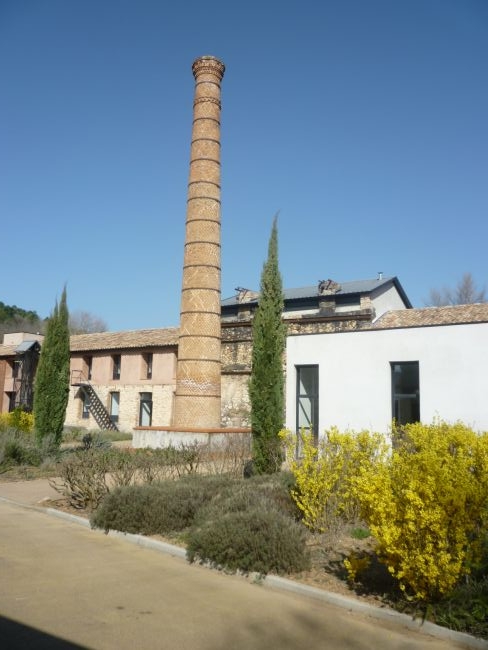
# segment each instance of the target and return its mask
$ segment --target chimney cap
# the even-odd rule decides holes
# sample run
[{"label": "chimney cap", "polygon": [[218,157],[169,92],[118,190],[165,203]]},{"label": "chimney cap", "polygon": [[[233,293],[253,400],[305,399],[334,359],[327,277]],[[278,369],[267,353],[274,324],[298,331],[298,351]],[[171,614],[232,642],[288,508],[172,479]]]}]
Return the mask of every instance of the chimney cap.
[{"label": "chimney cap", "polygon": [[209,55],[205,55],[195,59],[192,65],[192,70],[195,78],[197,74],[205,71],[208,72],[210,71],[216,74],[222,79],[225,71],[225,67],[224,63],[214,56]]}]

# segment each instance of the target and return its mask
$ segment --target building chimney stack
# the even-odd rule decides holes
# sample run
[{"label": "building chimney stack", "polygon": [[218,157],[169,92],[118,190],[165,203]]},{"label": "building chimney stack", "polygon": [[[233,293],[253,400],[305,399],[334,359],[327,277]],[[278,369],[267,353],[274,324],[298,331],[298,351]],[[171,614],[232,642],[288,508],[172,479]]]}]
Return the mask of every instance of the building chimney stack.
[{"label": "building chimney stack", "polygon": [[221,426],[221,292],[220,209],[220,86],[225,70],[225,65],[213,56],[204,56],[194,61],[192,68],[195,81],[192,136],[186,224],[186,229],[177,367],[173,427],[205,429]]}]

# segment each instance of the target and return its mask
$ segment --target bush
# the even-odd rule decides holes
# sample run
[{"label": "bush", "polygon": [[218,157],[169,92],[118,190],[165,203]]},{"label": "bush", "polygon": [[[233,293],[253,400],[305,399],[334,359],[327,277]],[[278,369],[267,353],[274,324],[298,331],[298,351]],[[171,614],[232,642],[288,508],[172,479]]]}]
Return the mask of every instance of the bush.
[{"label": "bush", "polygon": [[[365,431],[357,433],[349,432],[341,433],[335,428],[331,428],[315,446],[312,431],[301,430],[299,438],[286,431],[280,433],[281,438],[286,442],[290,467],[296,482],[291,492],[293,498],[302,514],[304,524],[313,531],[326,532],[338,525],[337,521],[340,517],[351,522],[358,518],[360,508],[355,485],[357,475],[362,471],[368,471],[375,466],[376,460],[384,456],[387,451],[383,436]],[[301,458],[295,459],[296,450],[300,447]]]},{"label": "bush", "polygon": [[108,448],[111,443],[96,435],[83,438],[83,447],[66,454],[58,469],[59,478],[51,481],[52,487],[68,498],[70,505],[77,508],[96,509],[105,495],[115,488],[132,484],[159,481],[168,476],[173,477],[196,473],[201,453],[200,448],[193,445],[183,445],[178,448],[171,447],[159,450],[139,450],[135,452],[116,448]]},{"label": "bush", "polygon": [[[256,477],[248,481],[238,480],[222,475],[212,476],[190,476],[148,485],[134,485],[118,488],[105,495],[99,507],[91,516],[91,527],[147,535],[166,535],[190,529],[189,557],[193,561],[196,557],[235,570],[266,572],[270,571],[285,572],[304,569],[309,565],[305,547],[305,531],[288,515],[278,509],[295,513],[294,505],[289,495],[290,475],[271,477]],[[230,547],[225,551],[226,543]]]},{"label": "bush", "polygon": [[462,577],[470,572],[470,567],[480,561],[481,541],[486,533],[488,509],[488,434],[479,436],[461,423],[450,425],[444,422],[435,422],[431,425],[414,424],[406,425],[389,458],[372,469],[364,468],[357,484],[364,517],[378,542],[377,554],[397,580],[402,590],[419,601],[432,602],[450,594]]},{"label": "bush", "polygon": [[84,428],[70,426],[66,426],[63,430],[62,442],[64,443],[81,442],[86,435],[90,436],[101,441],[104,441],[109,443],[119,441],[132,440],[132,434],[118,431],[108,430],[97,430],[91,431]]},{"label": "bush", "polygon": [[31,433],[33,429],[34,419],[32,413],[25,412],[22,408],[18,407],[8,413],[4,413],[0,414],[0,433],[11,429],[25,433]]},{"label": "bush", "polygon": [[15,466],[21,466],[28,465],[37,467],[41,465],[45,459],[53,455],[52,445],[48,439],[44,440],[42,444],[37,444],[34,438],[17,429],[10,428],[0,433],[0,465],[5,469]]},{"label": "bush", "polygon": [[192,477],[183,478],[177,481],[169,481],[148,485],[119,487],[106,496],[98,509],[91,517],[91,526],[97,528],[149,535],[166,534],[183,530],[191,525],[198,510],[221,490],[228,487],[231,480],[223,477]]},{"label": "bush", "polygon": [[219,443],[212,442],[205,455],[205,467],[208,472],[214,474],[221,474],[226,473],[239,479],[243,476],[246,463],[250,462],[251,452],[251,436],[229,434]]},{"label": "bush", "polygon": [[218,518],[212,517],[201,521],[191,529],[188,537],[187,556],[190,562],[197,560],[208,562],[213,566],[233,571],[240,570],[244,572],[254,571],[263,574],[274,572],[280,574],[309,569],[309,559],[305,544],[305,531],[300,525],[273,507],[264,499],[250,504],[241,494],[240,498],[231,500],[231,511],[222,513]]},{"label": "bush", "polygon": [[108,474],[110,467],[110,452],[92,448],[69,453],[58,466],[58,478],[50,481],[50,485],[60,493],[67,497],[69,502],[73,507],[82,509],[87,508],[96,508],[102,499],[109,491]]},{"label": "bush", "polygon": [[196,513],[194,524],[188,535],[188,559],[193,562],[196,558],[230,570],[254,571],[265,574],[271,571],[281,573],[303,570],[309,566],[309,560],[305,548],[305,530],[296,523],[297,510],[290,496],[290,487],[294,479],[288,472],[272,475],[260,475],[247,480],[234,481],[225,486],[204,506]]}]

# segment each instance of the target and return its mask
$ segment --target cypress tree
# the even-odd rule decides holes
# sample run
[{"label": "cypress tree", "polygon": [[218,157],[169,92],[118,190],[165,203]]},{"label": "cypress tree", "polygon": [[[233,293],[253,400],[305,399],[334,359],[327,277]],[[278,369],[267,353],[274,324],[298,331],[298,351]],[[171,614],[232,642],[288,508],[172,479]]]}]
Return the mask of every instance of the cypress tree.
[{"label": "cypress tree", "polygon": [[34,396],[34,412],[36,432],[39,442],[50,436],[54,445],[59,446],[62,437],[65,415],[69,394],[69,374],[70,362],[68,314],[66,288],[64,287],[60,302],[56,302],[53,312],[48,320],[45,337],[42,347],[35,379]]},{"label": "cypress tree", "polygon": [[268,247],[268,256],[263,268],[261,278],[259,302],[253,321],[253,338],[252,367],[249,391],[251,406],[251,421],[253,440],[253,452],[254,470],[258,473],[271,473],[279,470],[282,458],[281,445],[278,434],[283,425],[284,409],[284,391],[283,356],[285,345],[285,327],[282,321],[282,314],[284,305],[282,283],[278,262],[278,243],[277,220],[275,216]]}]

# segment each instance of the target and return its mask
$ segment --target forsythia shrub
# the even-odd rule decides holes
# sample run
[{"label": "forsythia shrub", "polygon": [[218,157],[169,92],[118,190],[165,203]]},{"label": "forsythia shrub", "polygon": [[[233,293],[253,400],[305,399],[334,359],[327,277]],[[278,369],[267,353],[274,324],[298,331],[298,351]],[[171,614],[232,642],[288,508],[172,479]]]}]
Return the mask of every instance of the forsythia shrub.
[{"label": "forsythia shrub", "polygon": [[363,515],[378,543],[377,554],[405,592],[417,600],[431,602],[449,594],[462,576],[468,574],[470,564],[479,560],[481,539],[486,532],[488,499],[488,434],[478,435],[460,422],[453,425],[437,421],[430,425],[412,424],[404,426],[403,435],[387,460],[374,466],[363,467],[357,482]]},{"label": "forsythia shrub", "polygon": [[0,431],[2,431],[10,428],[27,433],[31,433],[33,429],[34,419],[33,414],[23,411],[21,408],[17,408],[8,413],[4,413],[0,414]]},{"label": "forsythia shrub", "polygon": [[356,553],[352,552],[348,558],[344,559],[344,565],[347,571],[348,576],[348,580],[353,583],[356,581],[357,577],[365,571],[370,566],[371,560],[367,555],[359,556]]},{"label": "forsythia shrub", "polygon": [[339,515],[351,520],[359,515],[359,504],[356,492],[356,479],[360,473],[370,473],[373,466],[386,454],[387,448],[383,436],[366,431],[341,433],[335,428],[331,428],[316,446],[311,431],[302,430],[300,434],[301,442],[301,458],[296,461],[294,452],[297,446],[297,437],[285,430],[279,433],[287,446],[290,468],[295,478],[295,486],[292,490],[292,496],[301,512],[306,526],[313,531],[324,532]]}]

